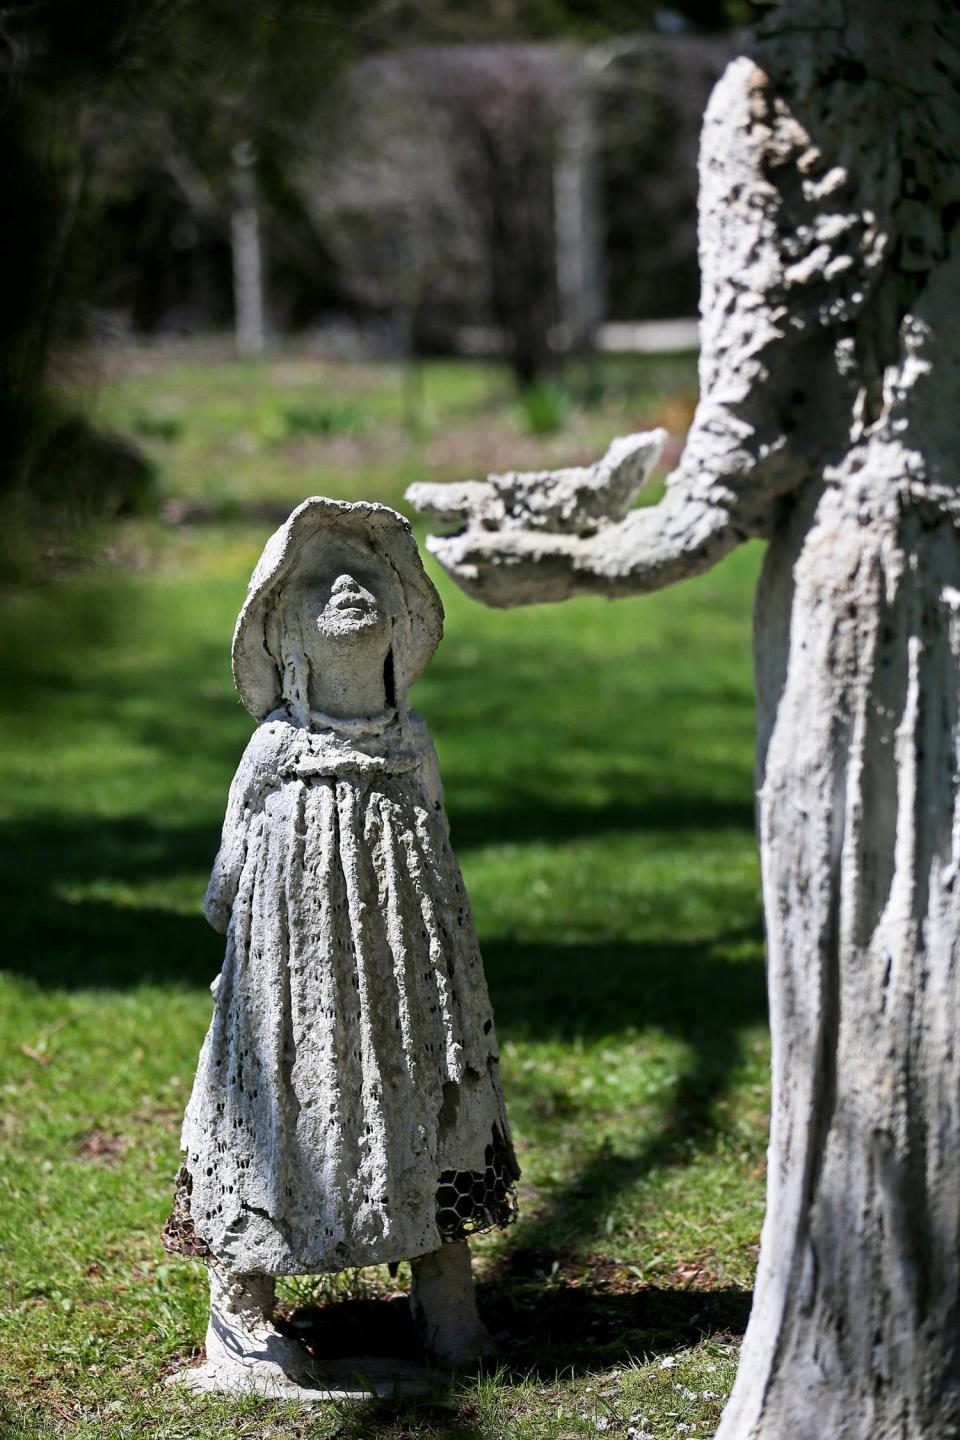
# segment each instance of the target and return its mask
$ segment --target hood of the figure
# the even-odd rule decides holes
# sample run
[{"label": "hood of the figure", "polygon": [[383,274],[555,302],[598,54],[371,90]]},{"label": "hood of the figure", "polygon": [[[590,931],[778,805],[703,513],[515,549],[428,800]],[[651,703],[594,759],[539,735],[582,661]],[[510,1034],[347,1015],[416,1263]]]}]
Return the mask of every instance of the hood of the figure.
[{"label": "hood of the figure", "polygon": [[313,496],[303,501],[267,542],[255,568],[236,625],[232,649],[233,676],[243,705],[260,721],[281,703],[282,682],[278,662],[267,647],[267,620],[285,585],[295,577],[309,550],[309,542],[322,531],[338,529],[365,542],[377,558],[390,567],[402,587],[406,610],[394,643],[394,667],[398,689],[404,694],[428,663],[442,638],[443,610],[439,595],[425,572],[409,522],[392,508],[373,502],[346,502]]}]

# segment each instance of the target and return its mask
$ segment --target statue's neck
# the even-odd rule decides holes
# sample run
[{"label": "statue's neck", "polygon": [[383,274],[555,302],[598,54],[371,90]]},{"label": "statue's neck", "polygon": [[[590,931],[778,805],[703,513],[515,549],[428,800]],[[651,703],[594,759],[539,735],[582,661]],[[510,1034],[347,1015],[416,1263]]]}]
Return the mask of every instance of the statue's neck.
[{"label": "statue's neck", "polygon": [[359,667],[355,670],[344,667],[338,673],[311,677],[309,687],[309,705],[311,710],[339,719],[362,719],[383,714],[388,704],[383,668]]}]

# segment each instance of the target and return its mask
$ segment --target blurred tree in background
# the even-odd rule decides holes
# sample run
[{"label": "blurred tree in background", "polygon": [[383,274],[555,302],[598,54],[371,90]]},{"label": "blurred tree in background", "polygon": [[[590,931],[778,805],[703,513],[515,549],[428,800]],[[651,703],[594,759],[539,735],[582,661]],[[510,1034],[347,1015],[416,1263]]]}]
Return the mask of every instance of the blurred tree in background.
[{"label": "blurred tree in background", "polygon": [[[58,412],[44,385],[58,342],[88,340],[111,312],[123,313],[134,330],[149,330],[196,310],[210,329],[234,323],[240,348],[259,350],[268,323],[264,293],[268,281],[271,316],[279,328],[294,328],[343,295],[330,240],[325,241],[295,176],[308,140],[334,123],[338,77],[357,61],[418,46],[472,46],[524,41],[590,42],[659,25],[719,30],[746,18],[736,0],[683,0],[666,13],[651,0],[486,0],[466,7],[449,0],[311,0],[99,0],[93,7],[70,0],[23,0],[0,6],[0,85],[3,97],[0,178],[7,216],[0,253],[0,493],[26,488],[41,496],[100,491],[109,509],[133,504],[144,478],[129,447],[100,441],[85,425]],[[452,63],[431,77],[433,100],[460,135],[461,183],[490,256],[491,315],[513,331],[517,375],[530,380],[544,364],[543,339],[557,305],[536,223],[519,223],[546,184],[537,156],[557,96],[527,83],[519,55],[497,81]]]},{"label": "blurred tree in background", "polygon": [[0,134],[0,185],[6,218],[0,233],[0,489],[7,492],[36,466],[39,451],[49,436],[42,396],[42,384],[53,341],[69,327],[69,301],[84,291],[81,257],[89,238],[91,153],[85,135],[86,106],[125,80],[165,19],[166,0],[105,0],[93,10],[59,1],[5,5],[0,12],[0,78],[4,118]]},{"label": "blurred tree in background", "polygon": [[236,284],[249,308],[251,233],[255,242],[259,175],[283,205],[282,160],[298,108],[312,98],[326,73],[347,58],[361,37],[364,14],[376,7],[357,1],[349,27],[339,21],[335,2],[294,0],[110,0],[91,9],[65,0],[36,0],[0,10],[0,39],[5,105],[0,171],[7,211],[17,222],[4,228],[0,284],[3,328],[0,485],[5,492],[25,484],[68,491],[88,468],[102,476],[111,464],[98,445],[89,461],[80,462],[80,437],[72,420],[67,433],[44,399],[43,381],[56,339],[86,338],[85,303],[95,291],[105,264],[112,273],[123,266],[108,242],[98,254],[102,216],[111,205],[129,206],[136,222],[125,261],[141,272],[143,291],[161,293],[169,250],[183,242],[183,227],[171,226],[163,188],[185,196],[191,224],[207,226],[216,240],[231,233],[248,270]]}]

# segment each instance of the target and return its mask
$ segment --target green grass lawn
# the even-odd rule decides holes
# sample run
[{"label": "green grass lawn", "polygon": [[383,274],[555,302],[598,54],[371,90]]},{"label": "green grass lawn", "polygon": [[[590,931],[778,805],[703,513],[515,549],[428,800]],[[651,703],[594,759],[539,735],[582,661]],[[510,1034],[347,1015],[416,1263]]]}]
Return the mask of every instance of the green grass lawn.
[{"label": "green grass lawn", "polygon": [[[5,973],[0,981],[0,1434],[99,1437],[323,1436],[475,1440],[592,1435],[709,1436],[729,1390],[747,1309],[762,1211],[768,1068],[758,871],[753,834],[749,609],[759,550],[749,546],[702,579],[644,600],[487,613],[438,578],[447,610],[447,638],[414,696],[438,743],[454,840],[470,890],[499,1022],[503,1077],[524,1172],[519,1224],[474,1246],[482,1309],[504,1355],[498,1373],[457,1379],[416,1400],[298,1412],[274,1403],[205,1401],[162,1385],[164,1376],[197,1354],[205,1320],[203,1267],[167,1257],[158,1243],[178,1160],[178,1131],[223,946],[199,914],[229,781],[252,725],[231,689],[228,641],[247,578],[269,526],[242,516],[178,528],[140,520],[118,534],[118,562],[0,596],[0,624],[7,681],[0,695]],[[236,505],[291,501],[315,490],[395,499],[413,474],[480,473],[484,422],[503,465],[512,436],[523,455],[562,463],[632,425],[679,413],[689,400],[690,368],[636,368],[634,409],[626,370],[589,406],[574,398],[566,431],[533,438],[494,367],[429,366],[422,380],[423,430],[410,437],[396,375],[329,366],[325,391],[308,390],[310,366],[289,361],[259,366],[145,363],[101,387],[97,409],[117,427],[137,430],[136,416],[177,414],[178,427],[148,433],[166,494]],[[284,1287],[286,1306],[312,1315],[316,1344],[356,1351],[410,1345],[399,1280],[378,1269]],[[354,459],[337,461],[341,421],[299,420],[309,437],[261,438],[234,469],[225,458],[251,413],[280,414],[292,389],[305,415],[311,403],[364,417]],[[358,457],[385,444],[381,429],[398,438],[398,453],[367,475]],[[302,475],[295,448],[316,447]]]}]

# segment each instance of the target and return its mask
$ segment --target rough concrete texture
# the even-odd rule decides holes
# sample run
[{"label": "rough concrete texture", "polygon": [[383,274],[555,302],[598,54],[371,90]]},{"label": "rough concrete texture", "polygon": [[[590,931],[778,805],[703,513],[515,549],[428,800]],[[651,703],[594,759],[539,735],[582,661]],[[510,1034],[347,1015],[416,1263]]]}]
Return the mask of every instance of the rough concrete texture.
[{"label": "rough concrete texture", "polygon": [[[483,509],[431,547],[468,592],[495,605],[642,592],[701,571],[749,535],[770,538],[756,610],[760,826],[773,1040],[773,1105],[767,1209],[753,1312],[738,1379],[717,1440],[916,1440],[960,1435],[960,887],[960,550],[957,487],[960,470],[960,12],[950,0],[801,0],[777,7],[718,84],[705,117],[701,155],[702,395],[682,460],[660,505],[611,520],[588,536],[493,525]],[[415,499],[429,509],[436,497],[421,487]]]},{"label": "rough concrete texture", "polygon": [[426,1351],[437,1362],[455,1367],[495,1353],[494,1343],[482,1326],[478,1315],[467,1244],[446,1245],[413,1261],[410,1302],[413,1321]]},{"label": "rough concrete texture", "polygon": [[[516,1167],[498,1076],[496,1034],[469,904],[449,838],[435,753],[424,723],[407,706],[407,687],[438,644],[443,614],[405,520],[385,507],[306,501],[270,541],[254,574],[233,642],[236,686],[259,723],[235,776],[205,906],[209,921],[228,937],[223,970],[214,985],[214,1009],[183,1126],[183,1165],[167,1246],[211,1260],[212,1302],[207,1360],[220,1369],[233,1362],[295,1379],[296,1349],[271,1326],[272,1277],[412,1259],[447,1246],[449,1283],[428,1307],[436,1355],[465,1348],[463,1283],[470,1284],[465,1236],[512,1220]],[[473,1352],[487,1342],[474,1310]],[[443,1342],[445,1304],[456,1335]]]},{"label": "rough concrete texture", "polygon": [[[214,1263],[210,1267],[211,1304],[203,1364],[171,1374],[167,1383],[180,1384],[196,1392],[255,1396],[309,1404],[334,1400],[364,1400],[392,1394],[397,1390],[407,1393],[429,1386],[431,1377],[427,1369],[371,1356],[340,1357],[334,1362],[315,1361],[296,1341],[280,1333],[268,1318],[274,1306],[274,1283],[271,1276],[234,1277]],[[466,1277],[472,1296],[468,1257]],[[450,1250],[466,1252],[466,1246],[451,1246]]]}]

